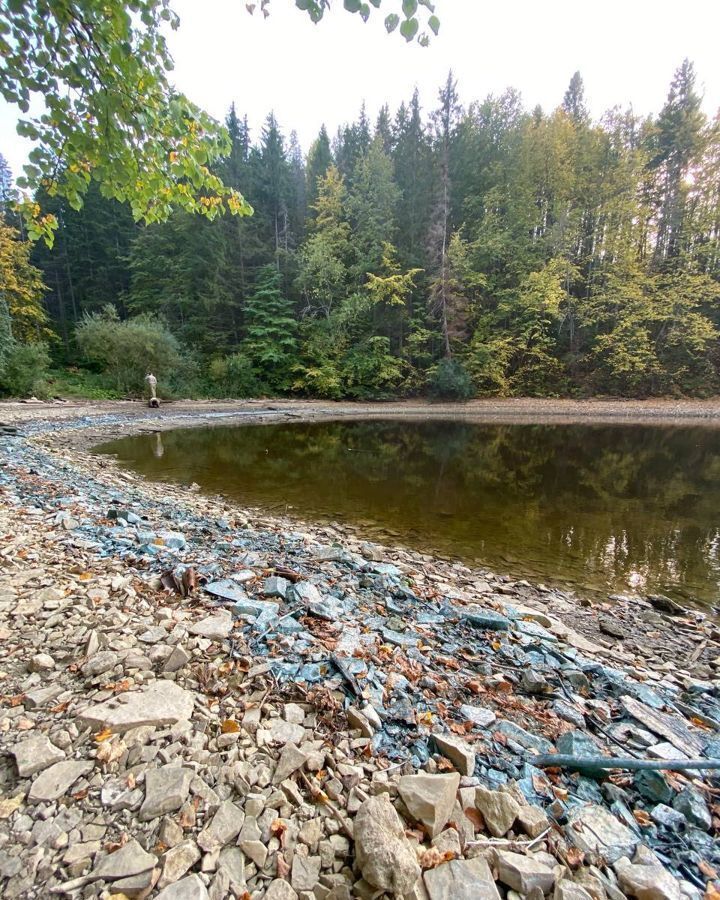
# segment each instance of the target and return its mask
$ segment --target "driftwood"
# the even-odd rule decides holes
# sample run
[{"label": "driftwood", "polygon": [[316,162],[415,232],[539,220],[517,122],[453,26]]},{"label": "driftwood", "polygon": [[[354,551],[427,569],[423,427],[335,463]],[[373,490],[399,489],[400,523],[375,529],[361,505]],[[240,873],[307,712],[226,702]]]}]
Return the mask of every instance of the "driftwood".
[{"label": "driftwood", "polygon": [[697,769],[720,769],[720,759],[715,758],[701,759],[678,759],[674,760],[658,759],[644,759],[600,756],[592,757],[580,757],[571,755],[553,754],[535,756],[527,761],[534,766],[541,768],[557,767],[576,770],[599,769],[615,769],[638,770],[645,769],[679,771]]}]

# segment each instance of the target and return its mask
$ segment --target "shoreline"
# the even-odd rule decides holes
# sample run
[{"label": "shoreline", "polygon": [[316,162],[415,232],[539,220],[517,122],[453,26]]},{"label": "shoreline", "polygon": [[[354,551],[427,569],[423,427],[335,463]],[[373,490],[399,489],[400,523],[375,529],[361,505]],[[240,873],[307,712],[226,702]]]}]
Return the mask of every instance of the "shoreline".
[{"label": "shoreline", "polygon": [[[0,422],[17,426],[18,434],[0,433],[0,641],[5,653],[0,714],[0,892],[11,897],[102,896],[103,885],[130,896],[155,896],[174,870],[168,860],[177,846],[188,852],[187,876],[225,896],[303,897],[300,869],[311,864],[324,900],[373,895],[356,880],[378,877],[359,865],[349,833],[361,844],[359,810],[374,797],[390,796],[415,833],[407,845],[428,861],[428,825],[399,788],[400,777],[445,778],[458,771],[462,810],[478,784],[493,794],[493,810],[507,791],[552,833],[521,852],[548,878],[555,860],[566,868],[552,878],[619,887],[610,846],[597,847],[578,868],[563,863],[575,840],[574,815],[610,815],[610,831],[628,840],[628,825],[590,780],[560,775],[561,796],[531,763],[533,752],[565,747],[563,735],[584,736],[596,753],[645,756],[655,749],[635,736],[653,729],[659,755],[671,721],[695,753],[719,756],[720,629],[703,613],[664,614],[643,600],[602,602],[414,551],[363,540],[344,527],[290,520],[170,484],[148,482],[90,451],[101,440],[137,432],[217,423],[367,415],[368,406],[254,402],[243,404],[171,404],[151,415],[138,404],[0,406]],[[481,855],[501,890],[506,890],[498,848],[473,849],[494,813],[479,799],[471,817],[442,832],[461,868]],[[683,855],[663,843],[655,825],[632,838],[664,853],[663,872],[684,881],[684,897],[696,898],[704,876],[678,868]],[[185,781],[174,809],[155,805],[150,772],[180,766],[193,772],[191,813]],[[221,838],[224,863],[204,836],[221,813],[256,821],[244,838]],[[671,422],[720,424],[720,404],[701,405]],[[109,861],[130,847],[132,862],[122,878],[107,875]],[[77,773],[69,784],[36,785],[60,765]],[[18,749],[29,738],[45,761],[39,775]],[[232,608],[202,587],[230,579]],[[427,415],[419,406],[395,406],[375,415]],[[511,824],[503,832],[522,844],[538,834]],[[691,773],[671,780],[679,791],[706,783]],[[271,829],[278,816],[295,841],[285,847]],[[153,692],[162,696],[161,711],[135,708]],[[322,827],[313,841],[296,837],[318,817]],[[651,811],[651,804],[629,783],[634,808]],[[28,863],[38,846],[44,848],[43,864]],[[316,805],[316,791],[330,798],[331,808]],[[302,762],[281,779],[293,753]],[[714,851],[702,850],[703,859],[718,866]],[[434,739],[439,733],[448,746],[438,754]]]}]

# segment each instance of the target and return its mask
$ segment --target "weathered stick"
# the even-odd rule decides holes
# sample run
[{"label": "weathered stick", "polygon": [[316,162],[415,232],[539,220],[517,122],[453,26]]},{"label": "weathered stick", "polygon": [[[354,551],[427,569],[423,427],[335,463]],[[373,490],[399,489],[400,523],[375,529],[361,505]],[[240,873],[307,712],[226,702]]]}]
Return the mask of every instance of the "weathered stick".
[{"label": "weathered stick", "polygon": [[529,760],[531,764],[539,768],[548,767],[558,767],[578,770],[589,769],[616,769],[639,770],[643,769],[679,771],[697,769],[720,769],[720,759],[713,758],[705,759],[679,759],[675,760],[657,759],[643,759],[615,757],[580,757],[569,755],[557,755],[549,754],[534,757]]}]

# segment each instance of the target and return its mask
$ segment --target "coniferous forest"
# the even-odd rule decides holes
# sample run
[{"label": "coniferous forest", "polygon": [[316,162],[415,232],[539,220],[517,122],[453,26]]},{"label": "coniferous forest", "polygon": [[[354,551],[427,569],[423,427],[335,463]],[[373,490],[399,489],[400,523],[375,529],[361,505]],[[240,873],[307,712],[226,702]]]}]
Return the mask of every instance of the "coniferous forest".
[{"label": "coniferous forest", "polygon": [[139,392],[149,358],[166,393],[223,396],[278,394],[338,398],[518,396],[707,396],[718,392],[720,370],[720,120],[705,117],[692,63],[685,61],[676,71],[659,115],[645,118],[616,107],[594,122],[588,113],[581,74],[575,73],[555,110],[526,109],[516,90],[478,100],[463,98],[452,74],[429,104],[416,93],[394,111],[384,106],[373,121],[364,109],[334,134],[323,127],[310,147],[302,148],[290,126],[269,114],[260,132],[253,135],[240,108],[226,114],[232,149],[215,167],[226,185],[240,189],[254,209],[254,216],[204,218],[180,211],[161,224],[137,225],[128,207],[104,198],[92,184],[81,210],[41,193],[35,200],[59,221],[54,247],[25,242],[10,206],[14,191],[6,168],[1,179],[5,219],[0,232],[0,266],[23,272],[0,314],[0,344],[6,316],[36,367],[75,368],[120,395]]}]

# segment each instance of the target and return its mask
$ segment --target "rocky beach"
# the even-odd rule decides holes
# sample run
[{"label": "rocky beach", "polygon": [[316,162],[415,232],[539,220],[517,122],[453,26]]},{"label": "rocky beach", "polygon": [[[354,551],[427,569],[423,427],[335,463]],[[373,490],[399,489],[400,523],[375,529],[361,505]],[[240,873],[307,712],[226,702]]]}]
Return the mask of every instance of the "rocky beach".
[{"label": "rocky beach", "polygon": [[[254,402],[243,404],[171,404],[156,412],[134,404],[0,406],[0,893],[3,897],[321,900],[391,896],[419,900],[542,900],[717,898],[720,894],[720,776],[711,763],[720,759],[720,626],[711,612],[685,609],[664,597],[591,597],[395,546],[371,543],[353,529],[279,517],[179,486],[146,482],[90,449],[109,437],[168,428],[346,415],[389,415],[385,407]],[[461,414],[512,421],[539,414],[547,421],[632,419],[720,424],[720,407],[707,403],[520,403],[472,404]],[[393,415],[449,415],[447,408],[398,405]]]}]

